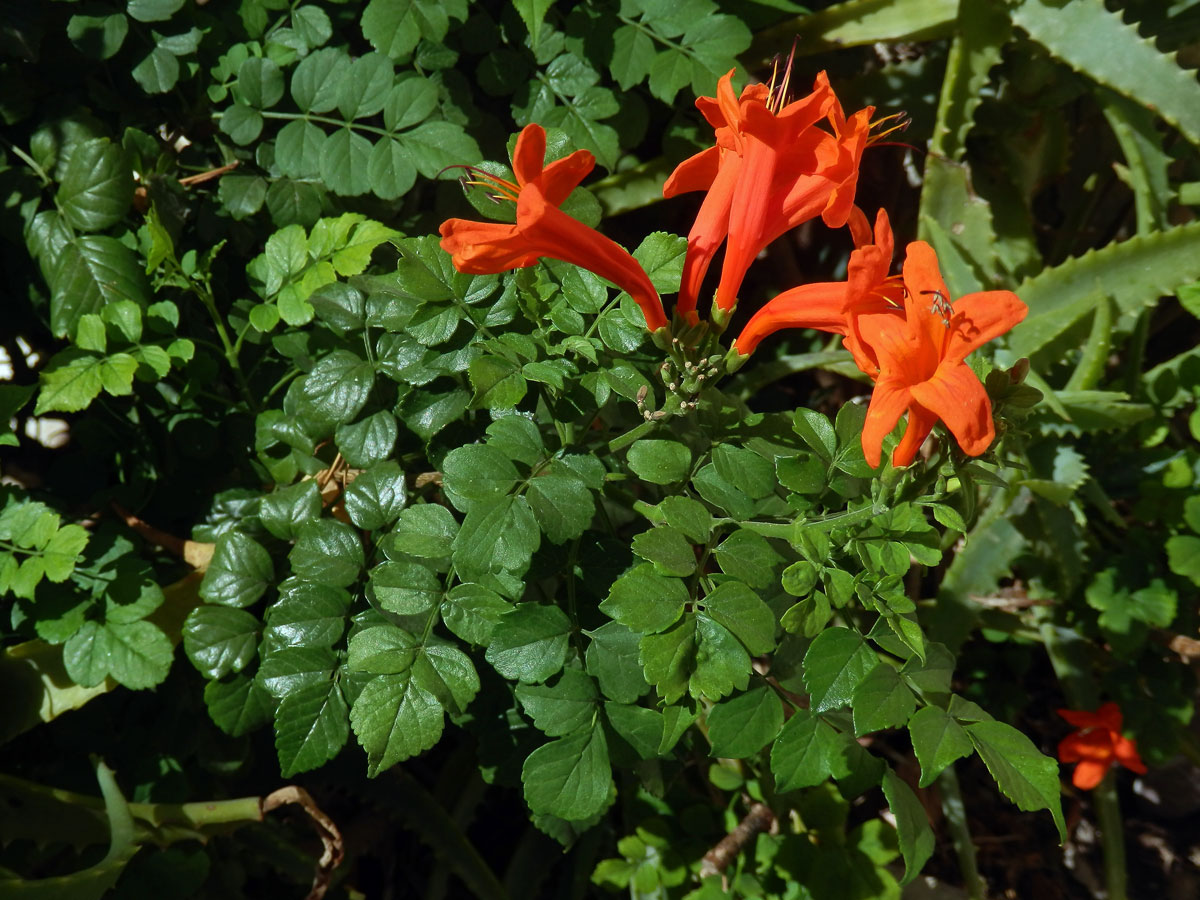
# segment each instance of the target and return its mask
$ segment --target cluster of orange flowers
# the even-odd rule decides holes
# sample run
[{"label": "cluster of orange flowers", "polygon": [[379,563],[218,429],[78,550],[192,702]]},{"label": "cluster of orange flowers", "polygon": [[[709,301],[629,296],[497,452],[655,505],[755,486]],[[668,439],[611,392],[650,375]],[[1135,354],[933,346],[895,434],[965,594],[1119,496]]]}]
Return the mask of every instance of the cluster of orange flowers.
[{"label": "cluster of orange flowers", "polygon": [[[736,366],[767,336],[783,328],[812,328],[841,335],[859,368],[876,382],[861,440],[866,458],[875,468],[880,464],[883,440],[907,410],[908,426],[891,459],[896,466],[909,465],[937,420],[943,421],[967,455],[984,454],[995,437],[990,403],[982,384],[963,360],[969,353],[1021,322],[1028,309],[1011,291],[976,292],[951,302],[932,247],[921,241],[909,243],[900,276],[890,275],[894,239],[886,213],[879,209],[873,229],[854,200],[861,156],[873,138],[870,106],[847,118],[824,73],[819,74],[810,95],[785,103],[786,78],[778,90],[758,83],[735,95],[731,71],[719,81],[716,98],[701,97],[696,104],[715,130],[715,145],[681,163],[664,186],[664,197],[700,190],[707,192],[690,233],[675,314],[680,323],[698,324],[697,305],[702,282],[720,245],[726,248],[709,321],[723,329],[735,309],[741,284],[754,259],[772,240],[819,215],[828,227],[849,226],[854,242],[846,282],[805,284],[779,294],[756,312],[733,342]],[[545,166],[545,131],[532,123],[521,132],[512,157],[516,184],[479,172],[490,188],[516,204],[515,225],[449,219],[441,225],[442,245],[460,272],[488,274],[529,266],[544,256],[579,265],[623,288],[637,302],[652,333],[669,327],[662,301],[644,270],[624,248],[558,209],[594,165],[593,155],[583,149]]]}]

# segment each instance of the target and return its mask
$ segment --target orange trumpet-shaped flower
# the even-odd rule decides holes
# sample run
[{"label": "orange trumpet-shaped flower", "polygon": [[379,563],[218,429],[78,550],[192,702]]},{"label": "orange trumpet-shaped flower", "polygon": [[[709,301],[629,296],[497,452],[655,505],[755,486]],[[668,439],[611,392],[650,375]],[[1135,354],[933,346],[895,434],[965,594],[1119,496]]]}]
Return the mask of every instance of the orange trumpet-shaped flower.
[{"label": "orange trumpet-shaped flower", "polygon": [[1138,754],[1135,742],[1122,736],[1123,715],[1116,703],[1104,703],[1096,712],[1061,709],[1057,711],[1060,716],[1078,729],[1060,742],[1058,748],[1059,760],[1064,763],[1078,763],[1072,777],[1073,784],[1084,791],[1095,788],[1113,765],[1118,763],[1142,775],[1148,770]]},{"label": "orange trumpet-shaped flower", "polygon": [[851,352],[859,368],[871,376],[878,373],[878,363],[872,349],[861,342],[857,326],[860,316],[869,313],[900,313],[903,291],[897,276],[889,276],[894,242],[887,214],[882,208],[878,211],[873,235],[865,217],[856,206],[850,217],[851,228],[858,246],[850,255],[847,280],[843,282],[807,284],[785,291],[766,303],[746,324],[734,342],[733,347],[742,357],[751,354],[764,338],[783,328],[810,328],[843,335],[845,345]]},{"label": "orange trumpet-shaped flower", "polygon": [[855,324],[860,341],[873,353],[878,372],[862,435],[863,454],[871,467],[879,466],[883,440],[907,409],[909,415],[907,429],[891,460],[896,467],[909,464],[938,419],[944,422],[965,454],[976,456],[985,452],[995,437],[990,401],[980,381],[964,361],[967,355],[988,341],[1008,331],[1025,317],[1028,307],[1008,290],[969,294],[951,304],[933,249],[923,241],[909,243],[903,270],[904,316],[886,312],[859,315]]},{"label": "orange trumpet-shaped flower", "polygon": [[[824,72],[817,75],[812,94],[785,105],[786,77],[777,90],[761,84],[745,87],[740,98],[734,96],[731,71],[720,79],[716,98],[700,98],[696,104],[716,130],[716,146],[683,161],[664,185],[665,198],[696,189],[708,191],[688,238],[688,249],[677,308],[694,321],[700,285],[718,247],[728,239],[716,307],[726,313],[735,307],[742,280],[753,259],[773,240],[794,227],[820,214],[830,228],[845,224],[852,206],[861,155],[868,141],[870,107],[847,120]],[[829,121],[833,134],[815,126],[823,117]]]},{"label": "orange trumpet-shaped flower", "polygon": [[637,261],[616,243],[557,208],[595,165],[592,153],[582,149],[545,166],[546,135],[541,125],[529,124],[520,132],[513,154],[513,169],[516,185],[483,172],[474,173],[490,187],[516,204],[516,224],[488,223],[453,218],[441,223],[441,247],[452,256],[455,267],[463,273],[490,274],[530,266],[545,257],[561,260],[588,269],[628,292],[637,301],[651,332],[667,325],[667,320],[657,291]]}]

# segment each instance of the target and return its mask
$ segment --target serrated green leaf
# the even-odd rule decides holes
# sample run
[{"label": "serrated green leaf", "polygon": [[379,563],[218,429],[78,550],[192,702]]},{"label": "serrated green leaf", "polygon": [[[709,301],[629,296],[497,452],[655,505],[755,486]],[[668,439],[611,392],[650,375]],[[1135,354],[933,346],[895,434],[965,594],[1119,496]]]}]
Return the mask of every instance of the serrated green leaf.
[{"label": "serrated green leaf", "polygon": [[273,709],[272,699],[253,678],[240,674],[223,681],[210,681],[204,688],[204,701],[215,724],[224,732],[234,737],[239,737],[270,721]]},{"label": "serrated green leaf", "polygon": [[368,776],[373,777],[395,764],[433,746],[440,737],[444,726],[443,709],[434,696],[417,685],[407,673],[394,675],[382,675],[372,679],[353,702],[350,714],[351,727],[368,756]]},{"label": "serrated green leaf", "polygon": [[133,195],[134,181],[129,159],[121,147],[103,138],[71,144],[62,164],[62,171],[55,199],[64,217],[73,227],[85,231],[99,231],[117,223],[129,208]]},{"label": "serrated green leaf", "polygon": [[868,733],[885,729],[903,727],[914,713],[916,706],[915,698],[912,692],[901,680],[896,670],[890,665],[876,665],[854,690],[851,700],[855,735],[860,737]]},{"label": "serrated green leaf", "polygon": [[285,778],[316,768],[333,758],[345,744],[349,734],[349,711],[339,685],[335,680],[308,686],[288,693],[281,701],[275,712],[276,748],[280,765],[280,773]]},{"label": "serrated green leaf", "polygon": [[962,725],[940,708],[933,706],[926,706],[914,714],[909,721],[908,726],[914,752],[921,765],[921,778],[918,786],[925,787],[931,784],[944,769],[958,759],[969,755],[974,751],[974,746]]},{"label": "serrated green leaf", "polygon": [[199,588],[199,596],[206,601],[235,607],[248,607],[262,596],[273,579],[274,569],[269,554],[258,542],[246,535],[236,531],[231,531],[224,534],[217,540],[213,555]]},{"label": "serrated green leaf", "polygon": [[777,579],[776,567],[784,560],[763,537],[745,529],[738,529],[731,534],[714,549],[714,555],[723,572],[744,582],[751,587],[762,590],[774,585]]},{"label": "serrated green leaf", "polygon": [[849,704],[856,688],[880,662],[856,631],[842,627],[834,627],[826,630],[813,641],[804,657],[804,682],[811,696],[812,709],[818,713]]},{"label": "serrated green leaf", "polygon": [[263,640],[264,646],[270,649],[293,646],[328,647],[339,641],[344,631],[351,598],[346,591],[326,585],[297,579],[289,579],[280,586],[278,600],[267,609]]},{"label": "serrated green leaf", "polygon": [[305,579],[336,587],[344,587],[353,583],[358,577],[364,562],[364,553],[361,541],[352,527],[342,522],[329,519],[321,519],[302,525],[298,530],[296,543],[288,555],[294,574]]},{"label": "serrated green leaf", "polygon": [[560,544],[581,536],[591,522],[595,509],[592,493],[584,483],[573,474],[560,474],[564,469],[554,465],[549,473],[531,479],[526,496],[541,529],[552,543]]},{"label": "serrated green leaf", "polygon": [[367,399],[374,381],[373,367],[353,353],[343,350],[335,350],[316,364],[304,380],[301,392],[305,401],[320,420],[335,424],[342,424],[353,420],[361,410]]},{"label": "serrated green leaf", "polygon": [[131,689],[138,690],[154,687],[165,679],[172,661],[173,649],[167,637],[157,626],[145,621],[123,624],[88,621],[63,645],[63,661],[68,675],[77,683],[86,687],[98,685],[108,677]]},{"label": "serrated green leaf", "polygon": [[396,520],[407,502],[405,479],[404,473],[395,461],[390,460],[374,465],[355,478],[346,490],[344,497],[345,508],[352,522],[361,529],[372,531],[385,527]]},{"label": "serrated green leaf", "polygon": [[656,570],[665,575],[683,577],[692,573],[696,567],[696,556],[692,546],[682,534],[669,526],[664,525],[654,527],[633,537],[632,551],[655,565]]},{"label": "serrated green leaf", "polygon": [[627,461],[630,469],[642,479],[651,483],[663,485],[681,481],[687,478],[691,464],[691,454],[686,446],[676,441],[653,439],[637,440],[629,447]]},{"label": "serrated green leaf", "polygon": [[435,572],[422,564],[410,562],[385,562],[369,570],[369,596],[385,610],[402,616],[419,615],[427,612],[440,601],[444,590],[441,580]]},{"label": "serrated green leaf", "polygon": [[264,526],[272,535],[283,540],[294,539],[301,524],[319,519],[321,508],[321,501],[315,480],[309,479],[263,496],[260,505],[259,516]]},{"label": "serrated green leaf", "polygon": [[426,503],[408,507],[401,511],[395,528],[392,533],[391,544],[396,551],[419,558],[436,560],[449,557],[452,553],[454,539],[460,528],[452,513],[444,507],[436,504]]},{"label": "serrated green leaf", "polygon": [[621,703],[633,703],[648,690],[649,686],[643,676],[639,661],[639,643],[641,635],[617,622],[609,622],[594,631],[584,632],[590,640],[585,655],[587,672],[595,678],[605,696]]},{"label": "serrated green leaf", "polygon": [[590,726],[598,701],[598,695],[594,681],[580,670],[567,668],[563,671],[559,679],[553,684],[530,685],[520,684],[515,688],[515,695],[538,729],[550,737],[561,737]]},{"label": "serrated green leaf", "polygon": [[280,699],[292,692],[312,685],[327,683],[331,678],[332,672],[337,663],[337,658],[332,650],[326,647],[285,647],[274,650],[265,656],[255,676],[260,685],[273,697]]},{"label": "serrated green leaf", "polygon": [[889,767],[883,774],[882,789],[896,823],[900,850],[905,863],[905,872],[901,883],[908,883],[916,877],[933,853],[936,841],[923,806],[912,789]]},{"label": "serrated green leaf", "polygon": [[1024,811],[1046,809],[1051,813],[1062,841],[1066,841],[1066,829],[1062,811],[1057,761],[1042,755],[1026,736],[1011,726],[1001,722],[986,721],[969,724],[964,729],[1003,794]]},{"label": "serrated green leaf", "polygon": [[736,636],[750,654],[756,656],[768,653],[775,648],[776,620],[774,614],[764,601],[745,584],[735,581],[723,581],[702,599],[701,605],[709,617]]},{"label": "serrated green leaf", "polygon": [[442,464],[443,486],[450,501],[461,511],[468,511],[477,503],[499,499],[512,490],[519,478],[517,470],[507,456],[494,446],[483,444],[473,444],[456,448],[446,455]]},{"label": "serrated green leaf", "polygon": [[633,631],[645,634],[661,632],[677,621],[690,597],[687,587],[681,579],[657,575],[652,565],[639,565],[614,581],[605,599],[600,605],[600,610]]},{"label": "serrated green leaf", "polygon": [[50,309],[51,327],[56,337],[63,337],[74,332],[81,316],[90,313],[99,313],[106,305],[128,299],[143,307],[148,303],[149,289],[143,269],[133,252],[117,240],[103,235],[83,235],[64,241],[53,258],[41,261],[52,291]]},{"label": "serrated green leaf", "polygon": [[784,723],[784,708],[778,694],[768,687],[759,687],[716,704],[710,711],[708,718],[709,738],[712,744],[710,755],[719,758],[742,759],[751,757],[777,736]]},{"label": "serrated green leaf", "polygon": [[253,659],[258,647],[258,632],[261,624],[256,617],[244,610],[220,606],[203,605],[193,610],[184,623],[182,636],[186,655],[201,674],[210,679],[219,679],[229,674],[239,672]]},{"label": "serrated green leaf", "polygon": [[591,728],[578,734],[556,740],[540,747],[528,756],[522,768],[525,799],[533,813],[554,815],[569,820],[585,819],[602,810],[608,803],[612,779],[607,746],[602,726],[598,723]]},{"label": "serrated green leaf", "polygon": [[794,714],[786,723],[772,746],[771,755],[771,770],[775,777],[777,791],[782,793],[823,783],[831,775],[830,760],[837,734],[832,728],[819,717],[801,711]]},{"label": "serrated green leaf", "polygon": [[459,584],[449,592],[440,608],[443,621],[449,630],[464,641],[485,647],[489,644],[496,625],[501,621],[502,617],[513,609],[513,605],[493,591],[476,584]]},{"label": "serrated green leaf", "polygon": [[493,630],[485,658],[503,677],[525,683],[544,682],[561,669],[566,657],[571,624],[565,613],[557,607],[526,602],[519,604],[499,621]]},{"label": "serrated green leaf", "polygon": [[417,685],[435,696],[447,712],[456,715],[463,714],[480,689],[479,677],[470,657],[448,642],[441,642],[435,638],[428,640],[414,661],[412,671],[414,680]]}]

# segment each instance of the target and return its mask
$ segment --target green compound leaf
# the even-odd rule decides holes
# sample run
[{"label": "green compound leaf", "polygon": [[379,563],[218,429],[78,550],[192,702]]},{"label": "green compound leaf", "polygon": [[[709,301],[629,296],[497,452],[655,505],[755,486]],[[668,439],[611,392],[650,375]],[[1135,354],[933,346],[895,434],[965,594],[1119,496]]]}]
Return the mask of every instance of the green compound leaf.
[{"label": "green compound leaf", "polygon": [[549,473],[530,480],[527,498],[542,531],[552,543],[560,544],[581,536],[591,522],[596,507],[590,490],[580,479],[563,466],[553,466]]},{"label": "green compound leaf", "polygon": [[274,568],[268,552],[253,538],[236,531],[229,531],[217,540],[213,555],[199,588],[200,597],[209,602],[235,607],[246,607],[252,605],[264,593],[274,577]]},{"label": "green compound leaf", "polygon": [[149,302],[149,288],[143,268],[132,251],[114,238],[101,235],[85,235],[62,241],[50,261],[43,258],[43,267],[52,291],[50,309],[51,327],[55,337],[64,337],[74,332],[81,317],[86,314],[99,312],[108,304],[128,299],[143,307]]},{"label": "green compound leaf", "polygon": [[714,549],[714,555],[723,572],[736,578],[753,588],[763,590],[773,586],[777,582],[776,566],[783,561],[781,556],[774,550],[766,539],[748,530],[740,529],[731,534]]},{"label": "green compound leaf", "polygon": [[372,531],[382,528],[396,520],[406,504],[406,489],[404,473],[396,462],[390,460],[375,465],[355,478],[346,491],[344,497],[345,508],[352,522],[361,529]]},{"label": "green compound leaf", "polygon": [[270,650],[291,646],[328,647],[340,640],[346,626],[346,618],[351,602],[350,595],[344,590],[326,585],[292,578],[280,585],[278,599],[267,611],[263,637],[264,647]]},{"label": "green compound leaf", "polygon": [[736,636],[750,654],[756,656],[768,653],[775,648],[776,619],[770,608],[756,593],[743,583],[734,581],[726,581],[717,585],[715,589],[704,597],[701,604],[708,616]]},{"label": "green compound leaf", "polygon": [[184,623],[182,635],[186,656],[206,678],[215,679],[240,671],[253,659],[257,649],[260,623],[256,617],[243,610],[220,606],[203,605],[193,610]]},{"label": "green compound leaf", "polygon": [[708,716],[709,738],[712,743],[710,755],[717,758],[738,759],[749,758],[777,737],[784,723],[784,711],[782,702],[777,693],[770,688],[762,687],[751,690],[715,705]]},{"label": "green compound leaf", "polygon": [[342,522],[329,519],[321,519],[301,526],[296,543],[288,555],[294,574],[304,579],[336,587],[347,587],[357,579],[364,563],[364,550],[360,539],[352,527]]},{"label": "green compound leaf", "polygon": [[84,687],[96,686],[109,677],[128,688],[138,690],[153,687],[165,680],[171,664],[173,649],[166,635],[156,626],[146,621],[123,624],[87,621],[63,646],[63,660],[68,676]]},{"label": "green compound leaf", "polygon": [[448,629],[459,638],[469,643],[487,647],[496,626],[507,613],[513,609],[512,604],[493,591],[476,584],[459,584],[448,593],[440,608],[443,621]]},{"label": "green compound leaf", "polygon": [[585,731],[553,741],[533,751],[522,766],[525,799],[533,813],[553,815],[568,820],[585,820],[608,806],[612,779],[607,744],[602,726],[597,723]]},{"label": "green compound leaf", "polygon": [[452,553],[454,540],[459,530],[459,526],[452,513],[443,506],[429,503],[406,507],[401,511],[391,537],[391,547],[394,551],[418,558],[434,560],[448,558]]},{"label": "green compound leaf", "polygon": [[314,415],[319,421],[340,424],[352,421],[361,410],[367,399],[374,381],[374,368],[355,354],[345,350],[336,350],[317,363],[305,378],[301,392],[305,402],[309,405]]},{"label": "green compound leaf", "polygon": [[440,737],[444,727],[444,716],[442,707],[434,695],[420,687],[407,672],[402,674],[382,675],[370,680],[352,704],[350,715],[351,727],[368,756],[368,776],[373,777],[399,762],[434,746]]},{"label": "green compound leaf", "polygon": [[822,712],[849,704],[856,688],[879,663],[875,654],[866,644],[858,633],[843,627],[832,627],[818,635],[805,654],[803,668],[805,685],[810,694],[813,712]]},{"label": "green compound leaf", "polygon": [[896,821],[900,850],[905,863],[905,872],[901,883],[908,883],[917,876],[934,851],[936,841],[922,804],[909,786],[890,767],[884,771],[882,786],[885,798]]},{"label": "green compound leaf", "polygon": [[654,564],[656,570],[668,576],[684,577],[691,574],[696,568],[696,558],[694,548],[681,533],[670,526],[658,526],[634,536],[631,549],[639,556]]},{"label": "green compound leaf", "polygon": [[1062,811],[1058,769],[1058,763],[1053,759],[1042,755],[1026,736],[1011,726],[1001,722],[986,721],[969,724],[964,729],[1001,791],[1021,809],[1027,811],[1046,809],[1050,811],[1062,841],[1066,841],[1066,829]]},{"label": "green compound leaf", "polygon": [[561,669],[567,654],[571,623],[566,614],[558,607],[527,603],[520,604],[501,619],[494,629],[485,656],[486,660],[505,678],[526,683],[545,682]]},{"label": "green compound leaf", "polygon": [[594,681],[580,670],[567,668],[555,684],[528,685],[520,684],[515,688],[515,694],[525,711],[532,719],[535,726],[549,737],[563,737],[590,725],[599,699]]},{"label": "green compound leaf", "polygon": [[709,539],[713,526],[713,517],[701,503],[693,499],[685,497],[668,497],[659,504],[659,508],[667,524],[681,532],[694,543],[703,544]]},{"label": "green compound leaf", "polygon": [[41,384],[34,412],[38,415],[51,411],[74,412],[86,408],[103,391],[116,396],[128,395],[132,392],[133,380],[138,368],[138,362],[126,352],[104,357],[69,349],[55,357],[49,368],[39,374]]},{"label": "green compound leaf", "polygon": [[906,725],[916,709],[915,698],[910,688],[904,684],[896,670],[892,666],[879,664],[872,669],[854,690],[851,700],[855,735],[860,737],[868,733],[894,727],[898,728]]},{"label": "green compound leaf", "polygon": [[585,656],[587,672],[596,679],[604,695],[619,703],[632,704],[647,691],[649,686],[643,676],[639,661],[639,648],[640,634],[617,622],[609,622],[595,630],[583,632],[590,640]]},{"label": "green compound leaf", "polygon": [[281,489],[277,489],[263,497],[260,504],[259,515],[264,526],[272,535],[283,540],[295,539],[300,526],[319,518],[321,510],[321,501],[315,480],[309,479]]},{"label": "green compound leaf", "polygon": [[413,678],[418,685],[433,694],[446,711],[455,715],[463,714],[480,689],[480,682],[475,668],[470,658],[458,648],[435,637],[431,637],[413,662]]},{"label": "green compound leaf", "polygon": [[528,568],[532,555],[539,548],[541,532],[529,503],[524,497],[507,496],[495,501],[477,504],[468,513],[454,542],[453,562],[464,578],[474,579],[478,574],[499,571],[522,573]]},{"label": "green compound leaf", "polygon": [[281,701],[275,712],[276,747],[282,776],[286,778],[317,768],[337,755],[349,737],[349,711],[339,685],[333,680],[291,691]]},{"label": "green compound leaf", "polygon": [[606,701],[604,705],[606,718],[614,731],[632,747],[640,759],[652,759],[660,755],[660,749],[664,736],[664,718],[662,713],[644,707],[617,703]]},{"label": "green compound leaf", "polygon": [[633,631],[645,634],[661,632],[677,621],[690,597],[687,587],[681,579],[664,577],[657,574],[652,565],[644,564],[634,568],[614,581],[605,600],[600,605],[601,611]]},{"label": "green compound leaf", "polygon": [[99,16],[73,15],[68,22],[67,35],[78,50],[86,56],[100,60],[109,59],[119,51],[128,32],[129,25],[127,17],[120,13]]},{"label": "green compound leaf", "polygon": [[118,222],[129,208],[133,197],[134,182],[130,162],[123,148],[103,138],[70,145],[63,165],[55,200],[64,217],[74,228],[84,231],[100,231]]},{"label": "green compound leaf", "polygon": [[691,464],[691,454],[687,447],[675,441],[651,439],[643,439],[631,444],[628,453],[628,466],[637,476],[650,483],[664,485],[681,481],[687,478]]},{"label": "green compound leaf", "polygon": [[940,708],[933,706],[926,706],[913,715],[908,726],[914,752],[921,765],[921,778],[918,786],[925,787],[931,784],[944,769],[960,758],[970,755],[975,748],[962,725]]},{"label": "green compound leaf", "polygon": [[352,424],[338,426],[335,432],[335,442],[346,461],[351,467],[364,468],[388,459],[392,453],[399,431],[395,417],[390,412],[380,411]]},{"label": "green compound leaf", "polygon": [[797,711],[787,722],[773,744],[771,752],[771,770],[776,780],[776,789],[781,793],[819,784],[831,776],[830,758],[836,750],[837,732],[820,717],[812,715],[804,711]]},{"label": "green compound leaf", "polygon": [[1169,566],[1172,572],[1187,578],[1200,586],[1200,539],[1191,535],[1176,535],[1169,538],[1166,543]]},{"label": "green compound leaf", "polygon": [[413,562],[385,562],[371,569],[369,574],[368,595],[385,610],[403,616],[424,614],[433,608],[441,599],[444,590],[440,576],[424,565]]},{"label": "green compound leaf", "polygon": [[255,677],[261,686],[273,697],[281,698],[294,691],[311,685],[328,682],[337,661],[335,654],[327,647],[287,647],[270,652],[263,660]]},{"label": "green compound leaf", "polygon": [[401,674],[408,671],[416,657],[416,639],[408,632],[391,624],[369,627],[355,633],[349,641],[347,663],[348,670],[381,675]]},{"label": "green compound leaf", "polygon": [[1051,0],[1024,0],[1012,10],[1013,23],[1028,33],[1030,37],[1070,66],[1120,94],[1145,106],[1179,129],[1194,144],[1200,144],[1200,88],[1193,72],[1179,67],[1174,53],[1162,53],[1156,48],[1154,38],[1141,38],[1135,25],[1123,23],[1120,12],[1109,12],[1102,0],[1073,0],[1069,4]]},{"label": "green compound leaf", "polygon": [[639,646],[639,656],[647,681],[655,686],[664,703],[671,704],[687,693],[696,698],[702,697],[716,701],[736,690],[744,690],[748,684],[752,661],[743,647],[730,631],[706,615],[686,616],[663,633],[644,635]]},{"label": "green compound leaf", "polygon": [[456,508],[467,513],[476,502],[496,500],[511,491],[519,479],[517,469],[506,455],[494,446],[483,444],[473,444],[456,448],[446,455],[442,463],[443,487],[447,496]]},{"label": "green compound leaf", "polygon": [[274,704],[272,699],[256,680],[243,674],[220,681],[210,681],[204,688],[204,700],[213,721],[222,731],[235,738],[246,734],[271,720]]}]

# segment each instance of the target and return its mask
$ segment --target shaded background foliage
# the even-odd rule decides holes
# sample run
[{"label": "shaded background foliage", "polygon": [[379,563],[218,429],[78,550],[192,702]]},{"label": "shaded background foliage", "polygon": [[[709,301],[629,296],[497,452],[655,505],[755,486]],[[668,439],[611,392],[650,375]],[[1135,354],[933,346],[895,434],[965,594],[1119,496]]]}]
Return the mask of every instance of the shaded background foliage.
[{"label": "shaded background foliage", "polygon": [[[970,485],[938,527],[970,533],[964,547],[913,539],[905,550],[926,565],[895,598],[923,599],[920,624],[958,660],[953,690],[1051,749],[1065,730],[1049,711],[1117,699],[1148,763],[1196,754],[1191,721],[1200,548],[1197,469],[1198,155],[1200,5],[1188,2],[856,2],[811,13],[789,2],[333,2],[5,3],[0,39],[5,347],[13,375],[0,389],[6,434],[0,564],[9,648],[34,640],[60,654],[68,683],[104,696],[47,725],[17,707],[5,713],[4,770],[25,780],[95,795],[91,752],[113,766],[128,802],[163,804],[264,794],[295,773],[345,831],[350,854],[335,893],[585,897],[599,881],[655,896],[723,896],[716,883],[691,880],[704,854],[783,772],[715,763],[693,729],[669,792],[660,791],[627,722],[616,805],[588,832],[571,825],[608,805],[607,775],[586,814],[529,825],[520,767],[544,738],[577,741],[581,725],[535,695],[567,655],[566,616],[550,603],[524,614],[534,634],[467,654],[444,643],[441,685],[401,746],[345,712],[370,684],[389,701],[385,655],[413,649],[343,638],[363,564],[353,528],[405,536],[367,583],[395,616],[424,612],[449,564],[495,583],[452,596],[444,622],[463,647],[483,646],[518,588],[553,576],[576,540],[587,667],[609,701],[637,711],[646,686],[625,632],[610,630],[612,665],[591,661],[612,581],[636,560],[656,578],[687,576],[689,548],[714,534],[679,511],[657,513],[682,543],[608,502],[621,542],[584,535],[605,482],[585,461],[551,457],[557,445],[490,411],[544,402],[543,419],[574,425],[588,402],[603,409],[604,441],[634,424],[633,401],[650,357],[637,325],[596,280],[553,265],[537,276],[456,278],[428,235],[444,217],[470,209],[445,166],[505,159],[510,134],[532,120],[555,129],[553,153],[589,148],[600,169],[570,211],[632,248],[653,232],[687,233],[696,200],[660,201],[664,176],[711,137],[691,103],[739,60],[754,78],[798,36],[798,82],[825,67],[846,106],[908,111],[905,146],[874,147],[865,159],[859,203],[888,208],[900,240],[921,237],[936,246],[953,294],[1010,286],[1032,309],[994,361],[1032,360],[1031,383],[1046,395],[1008,443],[1000,486]],[[200,849],[138,809],[124,850],[86,814],[14,815],[28,788],[8,784],[2,865],[27,878],[91,871],[49,889],[84,898],[119,876],[118,895],[257,896],[312,876],[304,821],[249,825]],[[771,418],[728,433],[697,496],[733,521],[749,521],[717,477],[757,464],[731,455],[752,439],[790,447],[755,501],[778,489],[803,496],[806,460],[852,448],[854,422],[835,413],[861,390],[838,352],[807,332],[778,339],[727,389],[731,404],[766,413],[809,406],[830,416],[807,437]],[[834,790],[820,771],[793,806],[811,834],[849,849],[821,855],[793,834],[742,858],[733,874],[735,897],[801,880],[812,897],[845,896],[847,872],[859,872],[854,897],[896,896],[899,852],[907,864],[929,854],[874,817],[899,788],[857,796],[848,770]],[[785,543],[738,529],[714,553],[726,575],[768,595],[774,616],[815,601],[810,574],[783,572]],[[805,225],[755,265],[742,308],[802,281],[839,277],[850,243]],[[522,479],[534,486],[501,566],[455,545],[460,520]],[[130,529],[114,504],[166,532],[217,545],[202,585],[183,562]],[[683,481],[693,457],[647,442],[627,463],[648,486]],[[875,732],[873,749],[902,772],[913,765],[904,710],[847,733]],[[1035,876],[1085,896],[1054,860],[1018,873],[984,853],[984,875],[1028,891]],[[865,497],[867,480],[850,458],[832,495],[807,492],[808,514]],[[679,264],[679,242],[653,235],[638,253],[665,290]],[[790,619],[792,682],[779,649],[780,680],[796,686],[811,608]],[[51,449],[25,435],[30,421],[64,417],[71,440]],[[579,668],[553,684],[589,711],[598,697]],[[563,648],[542,674],[521,668],[534,638]],[[334,455],[362,474],[324,515],[320,488],[339,496]],[[611,374],[583,385],[569,359],[599,359]],[[972,785],[988,776],[976,760],[962,769],[971,803],[996,804]],[[368,783],[350,734],[352,724],[379,779]],[[933,866],[955,881],[953,855],[942,839]],[[327,586],[311,595],[280,581],[290,573]],[[445,709],[454,722],[434,751],[387,768],[438,740]],[[432,502],[435,470],[458,517]],[[466,198],[486,215],[496,208],[475,191]],[[877,546],[862,565],[889,568]],[[366,615],[354,635],[385,624]],[[115,835],[122,802],[107,806]],[[853,535],[864,548],[887,533]]]}]

